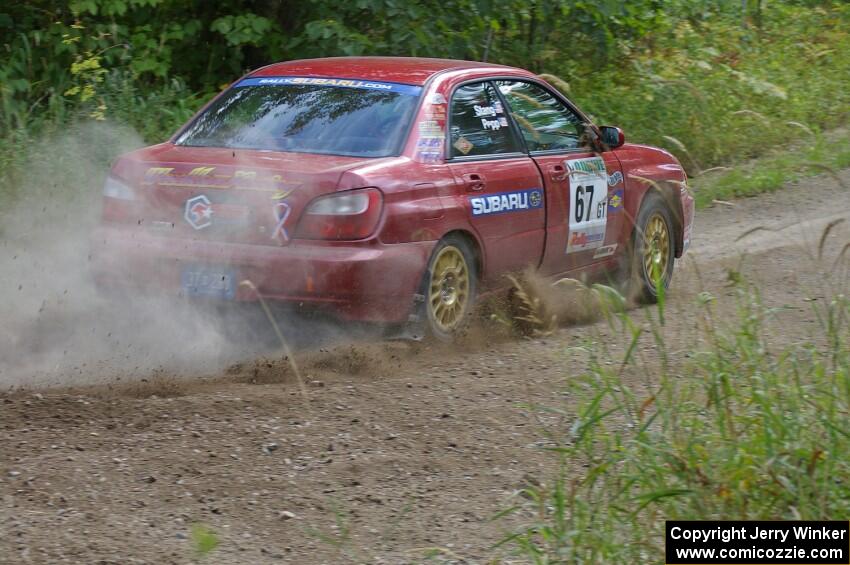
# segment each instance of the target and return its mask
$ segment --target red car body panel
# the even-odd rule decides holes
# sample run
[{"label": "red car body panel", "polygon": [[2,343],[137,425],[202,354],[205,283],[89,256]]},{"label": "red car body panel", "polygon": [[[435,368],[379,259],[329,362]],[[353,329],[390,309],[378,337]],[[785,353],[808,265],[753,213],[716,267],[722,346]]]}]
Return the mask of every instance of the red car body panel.
[{"label": "red car body panel", "polygon": [[[125,154],[114,163],[111,175],[136,192],[133,200],[104,197],[103,224],[92,236],[94,273],[100,284],[153,287],[165,292],[180,292],[183,266],[194,264],[224,266],[235,271],[239,280],[250,279],[263,296],[276,300],[329,306],[346,319],[398,322],[409,318],[429,257],[437,242],[448,233],[462,233],[474,247],[483,290],[504,286],[504,274],[532,265],[545,275],[578,275],[609,271],[620,264],[645,192],[660,189],[668,198],[676,220],[676,257],[681,256],[689,240],[693,216],[693,200],[684,189],[684,171],[673,156],[657,148],[628,144],[613,150],[513,156],[496,159],[462,160],[446,159],[446,113],[453,91],[462,84],[496,78],[519,78],[552,88],[528,71],[496,65],[435,59],[364,57],[295,61],[266,66],[247,77],[309,77],[381,81],[422,86],[419,104],[401,153],[395,157],[369,158],[175,145],[178,134],[168,142]],[[318,196],[368,187],[380,189],[384,206],[373,234],[360,240],[342,241],[298,238],[298,232],[305,208]],[[591,249],[581,250],[582,240],[568,227],[570,174],[565,169],[566,161],[602,157],[609,177],[609,215],[603,239]],[[533,199],[543,195],[543,202],[517,213],[474,216],[472,197],[492,197],[523,190]],[[256,296],[241,286],[232,298],[252,301]],[[215,231],[197,228],[205,221],[216,221]],[[577,245],[575,252],[565,252],[569,245]]]},{"label": "red car body panel", "polygon": [[519,70],[497,65],[478,62],[425,58],[375,57],[337,57],[333,58],[298,60],[272,64],[252,72],[249,76],[312,76],[383,81],[414,85],[423,85],[435,74],[449,70],[500,69]]}]

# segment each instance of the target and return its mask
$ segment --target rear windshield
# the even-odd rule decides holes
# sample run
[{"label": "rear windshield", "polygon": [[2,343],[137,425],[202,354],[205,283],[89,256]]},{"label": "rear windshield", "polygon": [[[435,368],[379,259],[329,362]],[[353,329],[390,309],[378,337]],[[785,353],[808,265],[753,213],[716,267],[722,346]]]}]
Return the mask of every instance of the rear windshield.
[{"label": "rear windshield", "polygon": [[419,96],[421,87],[383,82],[305,77],[265,77],[244,79],[219,98],[177,138],[178,146],[215,147],[342,155],[360,157],[384,157],[398,154]]}]

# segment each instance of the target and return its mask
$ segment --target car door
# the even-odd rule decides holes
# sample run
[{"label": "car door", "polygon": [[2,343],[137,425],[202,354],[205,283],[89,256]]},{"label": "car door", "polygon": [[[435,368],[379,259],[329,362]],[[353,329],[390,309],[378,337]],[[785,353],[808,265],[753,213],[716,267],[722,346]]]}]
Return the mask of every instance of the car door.
[{"label": "car door", "polygon": [[540,269],[543,274],[556,274],[583,267],[600,260],[608,259],[616,254],[622,221],[623,187],[621,165],[613,152],[596,153],[592,147],[587,123],[582,116],[544,86],[530,81],[518,80],[500,80],[495,83],[506,102],[512,119],[516,123],[531,157],[538,166],[545,182],[547,207],[547,238],[544,256]]},{"label": "car door", "polygon": [[480,237],[484,247],[485,263],[484,281],[499,284],[505,272],[519,270],[529,265],[538,267],[543,253],[546,223],[543,181],[534,162],[523,150],[518,133],[508,120],[501,99],[490,82],[477,82],[460,86],[451,95],[448,128],[449,158],[448,163],[461,193],[471,224]]}]

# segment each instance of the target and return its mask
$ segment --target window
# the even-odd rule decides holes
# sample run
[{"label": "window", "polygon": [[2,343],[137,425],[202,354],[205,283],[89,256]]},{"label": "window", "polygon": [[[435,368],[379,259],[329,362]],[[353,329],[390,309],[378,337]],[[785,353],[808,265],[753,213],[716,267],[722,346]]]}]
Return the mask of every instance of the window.
[{"label": "window", "polygon": [[[397,154],[406,132],[418,99],[420,88],[388,83],[366,83],[367,87],[346,87],[333,85],[330,78],[319,84],[299,82],[295,79],[276,79],[279,83],[263,84],[261,79],[246,79],[227,92],[202,114],[177,140],[177,145],[282,151],[289,152],[329,154],[360,157],[383,157]],[[345,82],[359,84],[357,80]]]},{"label": "window", "polygon": [[479,83],[461,87],[456,90],[452,98],[450,127],[452,152],[452,157],[492,155],[519,152],[521,150],[513,133],[499,97],[492,85],[488,83]]},{"label": "window", "polygon": [[497,81],[496,84],[508,103],[511,114],[518,125],[529,151],[572,150],[590,147],[589,138],[586,125],[577,114],[540,86],[531,83],[516,81]]}]

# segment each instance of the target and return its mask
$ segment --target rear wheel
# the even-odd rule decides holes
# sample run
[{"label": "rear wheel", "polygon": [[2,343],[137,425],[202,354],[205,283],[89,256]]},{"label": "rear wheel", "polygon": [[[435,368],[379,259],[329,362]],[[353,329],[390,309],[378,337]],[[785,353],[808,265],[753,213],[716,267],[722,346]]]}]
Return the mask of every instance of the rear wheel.
[{"label": "rear wheel", "polygon": [[463,238],[456,236],[448,236],[439,242],[431,257],[423,281],[424,308],[427,327],[430,334],[439,339],[447,341],[453,338],[464,325],[475,301],[477,277],[473,253],[469,245]]},{"label": "rear wheel", "polygon": [[658,286],[663,285],[664,290],[668,287],[672,277],[674,258],[673,221],[671,213],[663,198],[656,193],[651,193],[646,196],[637,218],[630,260],[630,294],[642,302],[653,303],[658,302]]}]

